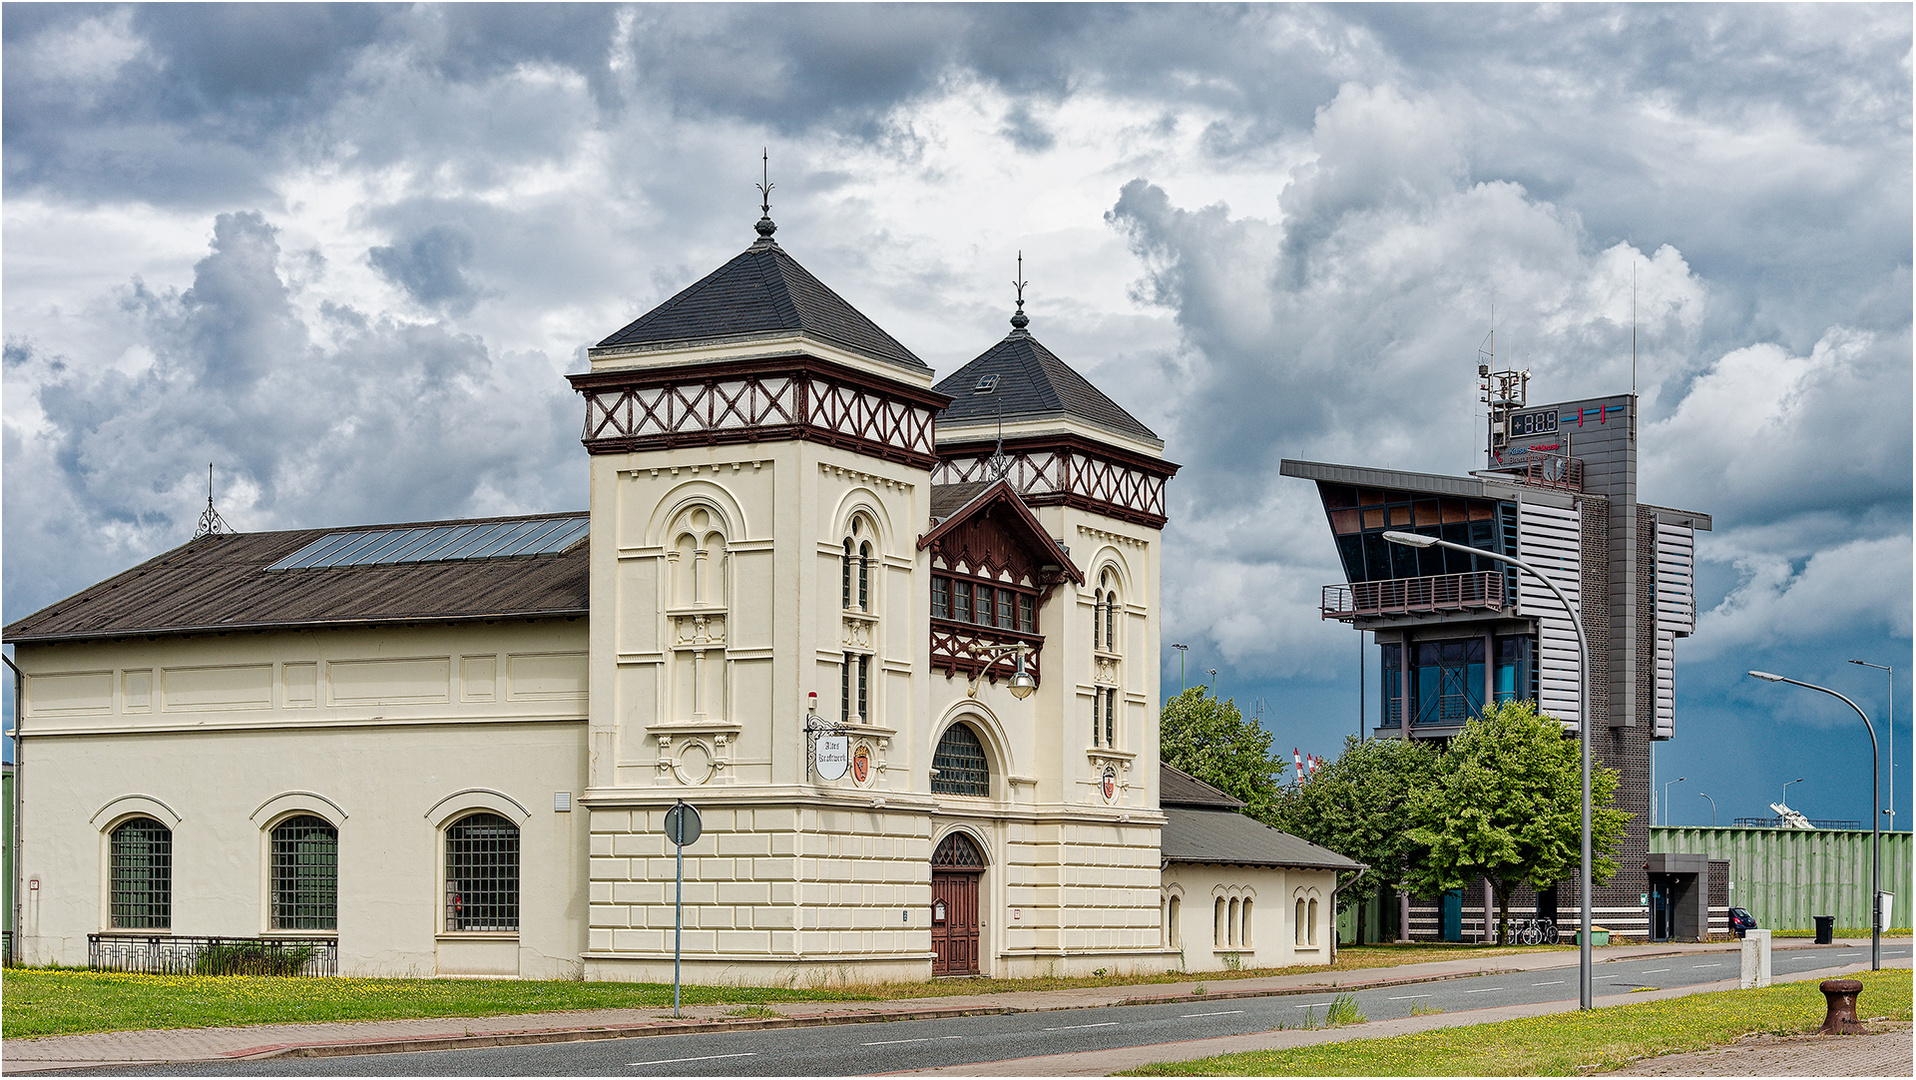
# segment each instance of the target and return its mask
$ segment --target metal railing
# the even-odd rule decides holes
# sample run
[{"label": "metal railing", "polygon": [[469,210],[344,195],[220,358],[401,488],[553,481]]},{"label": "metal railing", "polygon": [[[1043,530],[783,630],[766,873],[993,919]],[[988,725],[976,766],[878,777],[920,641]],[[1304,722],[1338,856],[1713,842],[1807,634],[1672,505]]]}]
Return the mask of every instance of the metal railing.
[{"label": "metal railing", "polygon": [[1322,618],[1349,621],[1361,616],[1391,615],[1476,609],[1499,610],[1505,606],[1505,575],[1499,571],[1479,571],[1466,573],[1323,586]]},{"label": "metal railing", "polygon": [[[1732,826],[1745,827],[1781,829],[1800,828],[1789,824],[1785,819],[1777,817],[1740,817],[1733,819]],[[1852,820],[1806,819],[1816,829],[1861,830],[1863,822]]]},{"label": "metal railing", "polygon": [[338,943],[334,938],[245,938],[120,934],[88,934],[88,965],[94,969],[151,974],[230,974],[336,976],[338,972]]},{"label": "metal railing", "polygon": [[1525,485],[1572,491],[1581,491],[1583,484],[1583,463],[1580,458],[1568,457],[1547,452],[1532,451],[1527,455],[1521,478]]}]

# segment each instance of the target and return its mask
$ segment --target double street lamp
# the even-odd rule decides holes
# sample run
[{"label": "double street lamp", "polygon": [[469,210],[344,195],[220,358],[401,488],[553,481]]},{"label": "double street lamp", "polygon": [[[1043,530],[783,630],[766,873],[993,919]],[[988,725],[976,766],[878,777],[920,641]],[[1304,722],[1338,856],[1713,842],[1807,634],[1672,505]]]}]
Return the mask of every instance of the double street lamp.
[{"label": "double street lamp", "polygon": [[1751,670],[1748,675],[1765,681],[1786,683],[1822,692],[1838,698],[1851,707],[1863,719],[1869,734],[1872,747],[1872,825],[1873,857],[1871,882],[1872,970],[1881,970],[1881,941],[1880,843],[1881,823],[1880,778],[1880,760],[1877,739],[1871,719],[1851,700],[1835,690],[1770,673]]},{"label": "double street lamp", "polygon": [[1382,538],[1391,543],[1414,548],[1442,547],[1512,565],[1534,577],[1551,591],[1563,606],[1575,630],[1579,660],[1578,724],[1581,759],[1581,828],[1579,968],[1579,1001],[1581,1010],[1593,1009],[1592,921],[1591,762],[1591,742],[1589,730],[1589,650],[1580,614],[1560,588],[1534,566],[1517,558],[1414,533],[1387,531]]}]

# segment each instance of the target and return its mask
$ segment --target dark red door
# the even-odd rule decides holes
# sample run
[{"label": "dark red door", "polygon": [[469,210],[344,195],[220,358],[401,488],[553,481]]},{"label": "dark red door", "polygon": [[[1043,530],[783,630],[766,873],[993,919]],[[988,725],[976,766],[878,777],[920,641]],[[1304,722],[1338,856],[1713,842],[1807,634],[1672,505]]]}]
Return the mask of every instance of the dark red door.
[{"label": "dark red door", "polygon": [[978,974],[979,970],[980,921],[979,916],[979,873],[975,871],[934,871],[932,878],[932,940],[934,955],[933,976]]}]

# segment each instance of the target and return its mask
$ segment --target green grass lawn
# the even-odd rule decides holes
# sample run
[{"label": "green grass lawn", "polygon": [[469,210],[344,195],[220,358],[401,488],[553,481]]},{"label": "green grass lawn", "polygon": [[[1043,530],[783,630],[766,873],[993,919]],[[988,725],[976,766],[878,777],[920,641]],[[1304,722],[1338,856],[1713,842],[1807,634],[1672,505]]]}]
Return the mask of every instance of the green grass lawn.
[{"label": "green grass lawn", "polygon": [[[1571,1075],[1618,1068],[1639,1057],[1707,1049],[1755,1032],[1802,1033],[1820,1027],[1826,1002],[1813,980],[1754,990],[1722,991],[1657,1002],[1626,1005],[1385,1038],[1348,1041],[1293,1049],[1242,1053],[1144,1067],[1122,1075],[1319,1076]],[[1904,969],[1859,974],[1866,987],[1859,1000],[1860,1017],[1911,1018],[1912,975]]]},{"label": "green grass lawn", "polygon": [[[670,1008],[671,985],[561,981],[316,978],[270,978],[235,976],[152,976],[65,969],[7,969],[0,978],[6,1006],[0,1014],[0,1033],[9,1038],[120,1030],[301,1022],[420,1018],[608,1008]],[[1349,947],[1339,951],[1337,965],[1190,974],[1180,972],[1080,978],[969,979],[885,984],[771,988],[688,986],[683,989],[684,1004],[760,1005],[782,1001],[819,1000],[864,1001],[1198,981],[1218,990],[1231,980],[1263,976],[1386,967],[1467,956],[1487,959],[1533,949],[1443,945]]]}]

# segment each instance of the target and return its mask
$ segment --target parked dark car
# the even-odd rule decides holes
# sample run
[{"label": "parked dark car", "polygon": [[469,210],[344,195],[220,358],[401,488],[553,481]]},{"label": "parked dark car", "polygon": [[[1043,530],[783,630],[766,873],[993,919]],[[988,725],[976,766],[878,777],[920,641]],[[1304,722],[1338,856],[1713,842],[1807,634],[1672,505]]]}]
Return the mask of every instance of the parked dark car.
[{"label": "parked dark car", "polygon": [[1757,928],[1757,923],[1753,916],[1745,909],[1740,907],[1730,907],[1729,912],[1729,918],[1730,928],[1739,939],[1744,937],[1748,930]]}]

